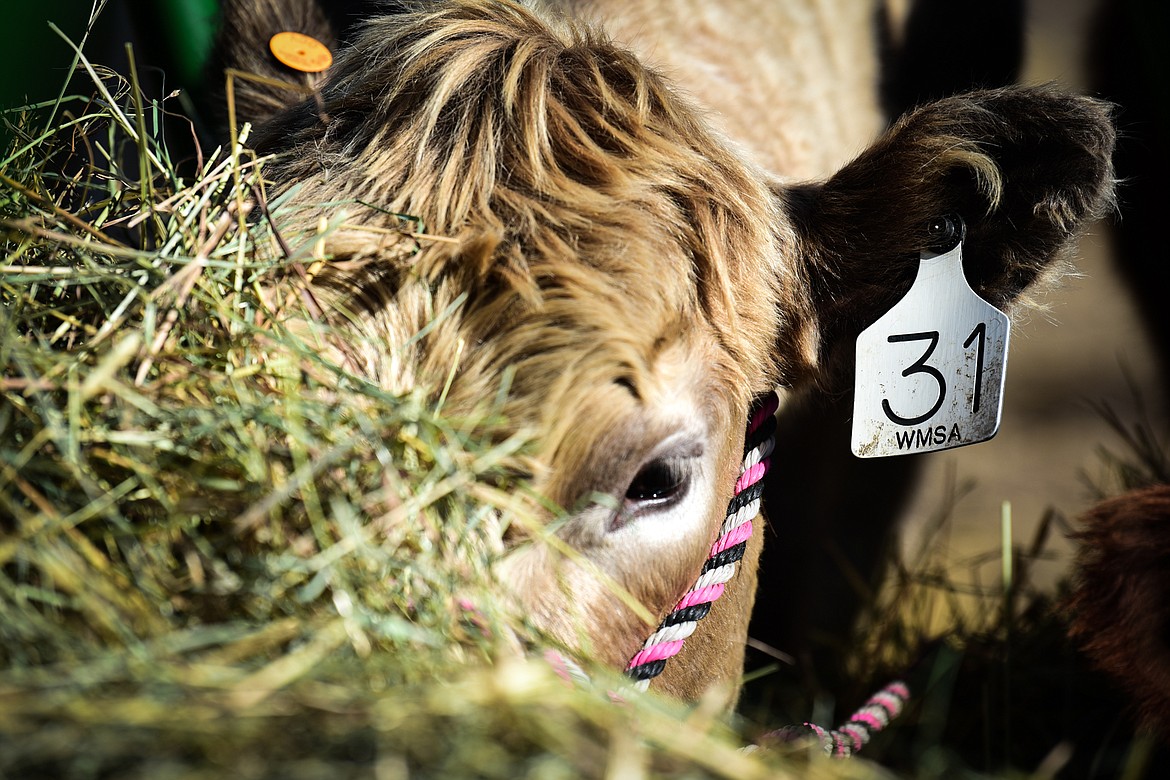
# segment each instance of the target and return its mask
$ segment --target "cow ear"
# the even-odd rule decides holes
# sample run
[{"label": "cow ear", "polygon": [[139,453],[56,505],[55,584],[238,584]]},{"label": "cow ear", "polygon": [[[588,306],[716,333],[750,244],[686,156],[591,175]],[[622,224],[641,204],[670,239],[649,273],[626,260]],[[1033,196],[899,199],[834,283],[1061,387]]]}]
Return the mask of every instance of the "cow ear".
[{"label": "cow ear", "polygon": [[1058,268],[1060,256],[1085,222],[1101,215],[1111,203],[1114,182],[1111,162],[1114,134],[1109,105],[1091,99],[1063,94],[1049,88],[1009,88],[967,94],[930,103],[904,116],[876,143],[826,182],[788,187],[781,193],[795,226],[798,255],[809,290],[813,323],[804,323],[804,331],[818,333],[814,369],[844,362],[858,333],[889,309],[908,289],[916,273],[919,252],[934,243],[928,229],[943,215],[958,214],[968,226],[963,249],[965,273],[973,289],[1002,309],[1034,282]]}]

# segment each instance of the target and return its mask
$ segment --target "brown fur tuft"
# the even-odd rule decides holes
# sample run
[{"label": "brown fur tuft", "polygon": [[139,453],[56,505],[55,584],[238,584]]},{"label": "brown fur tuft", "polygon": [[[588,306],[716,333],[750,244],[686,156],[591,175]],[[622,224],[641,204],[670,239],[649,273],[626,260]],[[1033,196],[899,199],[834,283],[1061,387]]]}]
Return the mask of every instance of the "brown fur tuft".
[{"label": "brown fur tuft", "polygon": [[[462,329],[482,345],[478,374],[497,377],[503,365],[516,365],[542,395],[564,366],[541,367],[542,360],[571,349],[588,356],[620,333],[650,332],[650,341],[687,331],[683,324],[700,318],[717,330],[730,386],[761,390],[775,376],[772,346],[765,334],[775,333],[778,244],[771,195],[758,179],[699,122],[688,104],[630,54],[587,27],[548,24],[521,6],[507,3],[450,2],[433,9],[373,19],[339,55],[318,102],[308,99],[259,128],[254,140],[259,151],[280,153],[271,173],[279,181],[298,181],[297,203],[348,202],[354,225],[398,231],[404,214],[418,217],[428,232],[457,238],[457,244],[422,242],[417,254],[389,263],[369,232],[344,232],[328,243],[336,262],[322,279],[343,297],[332,304],[369,320],[385,307],[365,305],[408,295],[413,280],[474,292],[464,309]],[[609,374],[635,373],[649,355],[597,355]],[[505,326],[528,332],[528,338],[492,339]],[[389,324],[403,339],[426,322]],[[348,264],[370,259],[357,278],[344,271]],[[475,386],[467,395],[490,398],[495,389]],[[360,287],[362,298],[345,297]],[[661,268],[643,262],[656,257]]]},{"label": "brown fur tuft", "polygon": [[1076,588],[1068,603],[1073,615],[1070,634],[1101,669],[1113,676],[1133,698],[1145,728],[1170,742],[1170,486],[1161,485],[1122,495],[1097,505],[1082,518],[1083,529],[1075,537],[1080,544],[1076,567]]}]

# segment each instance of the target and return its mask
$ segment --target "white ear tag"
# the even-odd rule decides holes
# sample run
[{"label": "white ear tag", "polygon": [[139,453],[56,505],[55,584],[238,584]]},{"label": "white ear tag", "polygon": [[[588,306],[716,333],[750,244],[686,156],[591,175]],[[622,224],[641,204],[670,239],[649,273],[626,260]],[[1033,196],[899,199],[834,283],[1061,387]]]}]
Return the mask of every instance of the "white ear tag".
[{"label": "white ear tag", "polygon": [[1000,423],[1010,324],[1007,316],[972,291],[963,274],[961,242],[941,254],[924,250],[915,281],[903,299],[857,337],[855,395],[851,449],[858,457],[880,457],[946,449],[985,441],[995,435]]}]

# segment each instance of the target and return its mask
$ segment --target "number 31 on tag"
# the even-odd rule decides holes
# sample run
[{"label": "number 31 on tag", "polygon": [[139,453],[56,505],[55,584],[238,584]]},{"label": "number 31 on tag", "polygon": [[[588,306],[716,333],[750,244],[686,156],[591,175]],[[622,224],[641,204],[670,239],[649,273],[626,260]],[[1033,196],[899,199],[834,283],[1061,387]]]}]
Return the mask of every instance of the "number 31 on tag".
[{"label": "number 31 on tag", "polygon": [[963,276],[961,242],[945,253],[922,252],[918,274],[910,290],[892,309],[859,335],[856,344],[856,379],[851,451],[859,457],[877,457],[933,451],[977,443],[995,436],[1000,423],[1010,324],[1007,316],[975,294]]}]

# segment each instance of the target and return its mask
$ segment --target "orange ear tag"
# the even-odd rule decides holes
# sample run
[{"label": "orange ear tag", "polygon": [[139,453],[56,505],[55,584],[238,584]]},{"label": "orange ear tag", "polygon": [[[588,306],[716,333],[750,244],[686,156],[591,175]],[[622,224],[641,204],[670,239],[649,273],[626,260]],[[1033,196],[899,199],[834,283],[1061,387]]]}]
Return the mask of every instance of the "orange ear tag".
[{"label": "orange ear tag", "polygon": [[271,38],[269,44],[271,52],[279,62],[295,70],[310,73],[316,73],[328,69],[333,61],[332,54],[324,44],[314,38],[297,32],[287,31],[278,33]]}]

